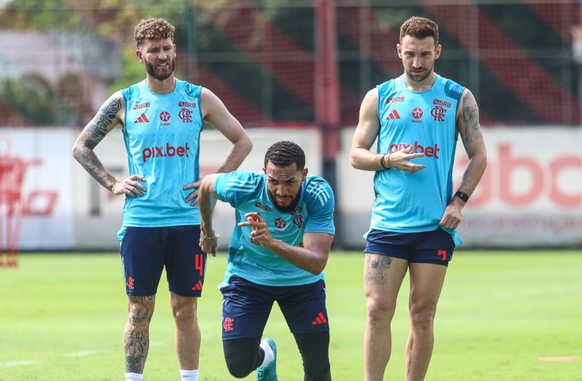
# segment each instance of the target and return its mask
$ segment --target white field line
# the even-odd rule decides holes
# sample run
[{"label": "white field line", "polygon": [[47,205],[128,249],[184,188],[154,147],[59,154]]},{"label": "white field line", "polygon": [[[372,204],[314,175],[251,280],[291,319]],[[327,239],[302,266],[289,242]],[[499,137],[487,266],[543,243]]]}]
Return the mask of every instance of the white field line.
[{"label": "white field line", "polygon": [[14,366],[30,365],[31,364],[39,363],[41,361],[24,360],[20,360],[22,361],[11,361],[3,363],[0,363],[0,367],[3,366],[9,367]]}]

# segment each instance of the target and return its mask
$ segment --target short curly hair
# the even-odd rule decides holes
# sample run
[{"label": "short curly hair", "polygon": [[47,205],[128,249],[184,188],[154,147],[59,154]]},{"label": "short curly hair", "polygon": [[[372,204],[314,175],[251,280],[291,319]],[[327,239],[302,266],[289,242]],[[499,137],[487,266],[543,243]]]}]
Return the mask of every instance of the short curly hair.
[{"label": "short curly hair", "polygon": [[174,41],[175,27],[166,20],[161,18],[147,18],[149,19],[144,19],[135,27],[134,38],[137,48],[140,49],[143,45],[145,40],[151,39],[155,40],[159,40],[167,38],[171,38],[173,43]]},{"label": "short curly hair", "polygon": [[403,23],[400,29],[400,43],[406,35],[419,39],[423,39],[429,37],[433,37],[435,42],[435,46],[438,46],[439,42],[439,34],[438,25],[433,21],[427,18],[414,16],[407,20]]},{"label": "short curly hair", "polygon": [[264,163],[265,169],[269,161],[277,167],[282,168],[287,167],[295,163],[297,170],[303,170],[305,167],[305,154],[301,147],[295,143],[290,141],[281,141],[272,145],[265,154]]}]

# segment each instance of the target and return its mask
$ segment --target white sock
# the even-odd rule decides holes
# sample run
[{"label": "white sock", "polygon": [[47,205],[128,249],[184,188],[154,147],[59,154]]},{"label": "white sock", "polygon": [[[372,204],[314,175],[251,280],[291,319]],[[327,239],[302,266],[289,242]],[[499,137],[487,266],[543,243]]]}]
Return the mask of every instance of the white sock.
[{"label": "white sock", "polygon": [[125,373],[125,380],[128,381],[143,381],[143,374],[131,373]]},{"label": "white sock", "polygon": [[262,367],[266,367],[274,358],[274,353],[270,345],[265,341],[266,342],[261,342],[260,347],[264,350],[265,354],[264,360],[262,364],[261,365]]},{"label": "white sock", "polygon": [[199,374],[199,370],[180,370],[181,380],[182,381],[198,381]]}]

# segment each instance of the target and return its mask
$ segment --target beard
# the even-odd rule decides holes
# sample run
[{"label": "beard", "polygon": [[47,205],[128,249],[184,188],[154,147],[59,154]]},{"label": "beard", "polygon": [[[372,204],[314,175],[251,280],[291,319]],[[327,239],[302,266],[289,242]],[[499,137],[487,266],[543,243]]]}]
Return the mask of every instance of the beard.
[{"label": "beard", "polygon": [[285,206],[279,204],[276,199],[272,192],[269,189],[268,192],[269,198],[278,211],[285,213],[291,213],[294,211],[298,204],[300,199],[301,193],[301,187],[298,192],[289,205]]},{"label": "beard", "polygon": [[434,62],[433,65],[433,66],[426,70],[426,72],[419,77],[414,75],[411,70],[405,70],[407,75],[412,81],[417,82],[421,82],[427,78],[433,71],[434,66]]},{"label": "beard", "polygon": [[145,62],[145,68],[147,73],[154,79],[162,81],[170,77],[173,73],[175,69],[175,58],[172,58],[168,63],[167,69],[169,70],[165,71],[148,62]]}]

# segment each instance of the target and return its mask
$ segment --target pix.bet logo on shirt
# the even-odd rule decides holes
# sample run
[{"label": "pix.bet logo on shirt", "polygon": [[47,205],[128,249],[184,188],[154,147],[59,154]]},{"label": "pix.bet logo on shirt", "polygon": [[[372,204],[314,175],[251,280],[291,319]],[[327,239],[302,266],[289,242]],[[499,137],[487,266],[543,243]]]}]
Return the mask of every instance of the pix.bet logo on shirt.
[{"label": "pix.bet logo on shirt", "polygon": [[143,163],[147,163],[147,159],[153,158],[164,157],[172,157],[176,155],[180,157],[184,156],[189,157],[188,153],[189,149],[188,142],[183,146],[174,147],[169,145],[167,142],[165,146],[147,148],[143,149],[142,154]]},{"label": "pix.bet logo on shirt", "polygon": [[410,144],[393,144],[389,146],[389,152],[392,153],[402,150],[410,146],[413,146],[411,153],[424,153],[426,157],[434,157],[435,159],[439,159],[438,153],[441,149],[438,146],[438,142],[433,145],[425,147],[419,144],[418,141],[414,141],[414,145]]}]

